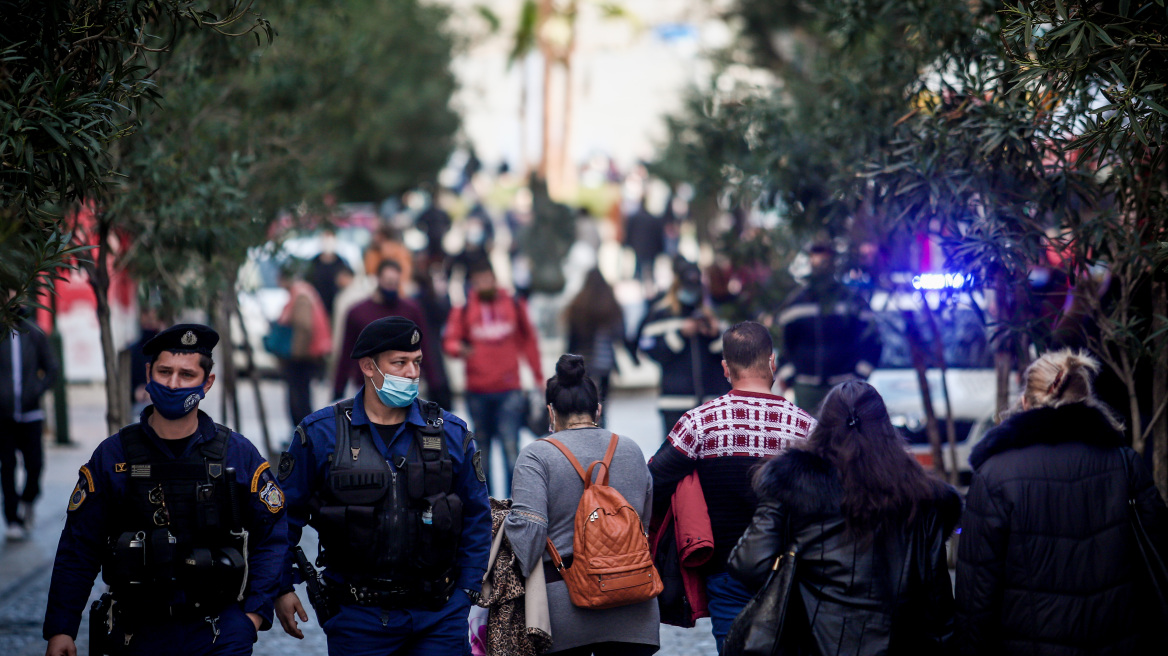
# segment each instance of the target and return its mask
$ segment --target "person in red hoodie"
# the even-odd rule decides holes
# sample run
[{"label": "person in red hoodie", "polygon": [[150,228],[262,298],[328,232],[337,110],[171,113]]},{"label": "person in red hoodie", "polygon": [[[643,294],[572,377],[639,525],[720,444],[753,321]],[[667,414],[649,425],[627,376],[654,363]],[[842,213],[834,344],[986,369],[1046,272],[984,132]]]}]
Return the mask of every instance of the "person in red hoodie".
[{"label": "person in red hoodie", "polygon": [[525,399],[521,384],[519,365],[521,359],[526,361],[536,381],[543,381],[537,335],[528,317],[526,302],[499,287],[489,261],[484,257],[469,264],[468,271],[470,283],[465,306],[452,308],[443,345],[447,355],[465,360],[467,403],[479,449],[486,455],[484,465],[489,478],[491,445],[497,438],[503,445],[505,486],[502,490],[489,486],[493,494],[501,498],[509,496],[513,466],[518,454],[518,432],[524,421]]}]

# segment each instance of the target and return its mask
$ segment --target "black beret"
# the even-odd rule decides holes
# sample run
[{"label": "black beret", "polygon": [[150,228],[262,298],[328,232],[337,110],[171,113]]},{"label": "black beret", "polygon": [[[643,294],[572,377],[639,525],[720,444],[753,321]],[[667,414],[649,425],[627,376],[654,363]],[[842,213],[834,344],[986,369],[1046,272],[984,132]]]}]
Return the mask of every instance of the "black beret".
[{"label": "black beret", "polygon": [[218,333],[208,326],[200,324],[185,323],[175,325],[160,332],[143,345],[142,350],[147,357],[153,358],[163,351],[168,351],[178,353],[197,353],[210,356],[219,339]]},{"label": "black beret", "polygon": [[411,320],[398,316],[390,316],[373,321],[362,330],[356,341],[351,356],[352,360],[371,356],[390,350],[411,352],[421,350],[421,333],[419,327]]}]

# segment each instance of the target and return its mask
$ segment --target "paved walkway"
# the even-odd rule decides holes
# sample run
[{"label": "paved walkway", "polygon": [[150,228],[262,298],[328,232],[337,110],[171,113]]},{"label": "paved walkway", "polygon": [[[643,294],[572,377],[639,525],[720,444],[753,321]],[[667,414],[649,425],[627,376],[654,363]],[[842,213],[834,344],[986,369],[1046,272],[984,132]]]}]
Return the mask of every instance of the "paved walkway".
[{"label": "paved walkway", "polygon": [[[64,520],[67,498],[77,480],[77,471],[105,436],[105,388],[95,385],[72,385],[68,392],[73,446],[47,445],[42,497],[37,501],[37,521],[29,541],[18,543],[0,543],[0,654],[7,656],[36,656],[44,653],[45,644],[40,635],[54,554]],[[657,449],[663,435],[652,391],[625,388],[614,393],[607,407],[610,429],[635,438],[648,458]],[[662,654],[681,656],[708,656],[716,653],[707,620],[702,620],[696,628],[688,630],[661,626]],[[326,654],[324,635],[310,619],[304,642],[287,637],[279,628],[261,635],[255,651],[256,655]],[[275,442],[281,443],[290,432],[290,423],[286,416],[283,384],[271,380],[262,382],[261,390]],[[263,452],[263,447],[255,414],[254,395],[248,387],[241,390],[242,430]],[[214,418],[219,416],[220,400],[214,388],[203,406]],[[88,653],[86,635],[88,619],[82,621],[78,645],[80,654]],[[329,401],[325,387],[316,388],[315,401],[322,406]],[[95,599],[104,587],[99,580],[91,595]],[[456,404],[456,412],[465,409]],[[496,466],[495,477],[502,471]]]}]

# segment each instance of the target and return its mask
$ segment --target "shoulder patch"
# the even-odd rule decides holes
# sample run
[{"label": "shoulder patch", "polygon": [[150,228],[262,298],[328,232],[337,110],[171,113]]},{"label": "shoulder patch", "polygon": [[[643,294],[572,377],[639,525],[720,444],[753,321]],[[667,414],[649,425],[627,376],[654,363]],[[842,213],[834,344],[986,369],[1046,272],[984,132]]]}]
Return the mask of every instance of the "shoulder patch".
[{"label": "shoulder patch", "polygon": [[280,512],[283,508],[284,504],[284,498],[282,490],[277,486],[275,482],[269,480],[258,495],[259,499],[272,514]]},{"label": "shoulder patch", "polygon": [[85,480],[87,486],[88,492],[94,492],[95,490],[93,478],[92,474],[87,466],[82,466],[79,471],[81,475]]},{"label": "shoulder patch", "polygon": [[472,461],[476,476],[477,479],[482,483],[486,483],[486,475],[482,459],[482,451],[476,451],[472,457]]},{"label": "shoulder patch", "polygon": [[76,485],[69,499],[68,510],[70,512],[77,510],[84,502],[87,498],[87,494],[84,479],[80,479]]},{"label": "shoulder patch", "polygon": [[259,488],[259,482],[262,474],[270,468],[270,464],[265,460],[257,469],[253,475],[251,480],[250,489],[251,493],[256,493]]},{"label": "shoulder patch", "polygon": [[463,440],[462,449],[464,453],[466,452],[470,445],[470,444],[474,442],[474,435],[473,431],[468,430]]},{"label": "shoulder patch", "polygon": [[294,468],[295,460],[294,456],[289,452],[285,451],[281,455],[278,465],[277,472],[277,479],[282,482],[290,476]]}]

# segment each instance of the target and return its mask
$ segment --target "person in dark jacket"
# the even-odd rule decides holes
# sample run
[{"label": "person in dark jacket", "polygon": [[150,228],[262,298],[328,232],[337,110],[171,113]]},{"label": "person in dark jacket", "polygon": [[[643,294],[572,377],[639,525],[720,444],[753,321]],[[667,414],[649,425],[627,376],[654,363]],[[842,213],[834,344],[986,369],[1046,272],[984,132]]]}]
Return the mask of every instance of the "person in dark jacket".
[{"label": "person in dark jacket", "polygon": [[[58,373],[58,365],[47,338],[30,318],[24,318],[20,324],[7,332],[6,339],[0,340],[0,477],[6,526],[5,539],[12,541],[26,540],[34,518],[34,504],[40,492],[40,481],[43,464],[42,432],[44,417],[41,400],[45,392],[53,387]],[[17,452],[22,456],[25,473],[23,491],[16,491]],[[26,310],[21,313],[31,318],[31,313]]]},{"label": "person in dark jacket", "polygon": [[668,292],[650,303],[649,311],[639,327],[636,336],[637,347],[661,366],[661,388],[657,403],[663,420],[664,438],[687,411],[730,391],[730,386],[722,370],[722,325],[706,302],[701,272],[696,265],[683,261],[678,265],[674,280]]},{"label": "person in dark jacket", "polygon": [[862,381],[846,381],[831,390],[823,402],[819,422],[806,442],[770,460],[754,477],[760,503],[752,522],[730,556],[727,570],[755,591],[765,582],[778,555],[796,542],[795,596],[790,602],[779,653],[865,656],[883,654],[944,654],[953,628],[954,605],[944,546],[960,515],[960,500],[954,488],[929,477],[904,449],[904,443],[891,424],[884,401],[873,387]]},{"label": "person in dark jacket", "polygon": [[813,415],[832,386],[847,380],[866,380],[879,361],[882,349],[879,333],[868,303],[836,278],[834,247],[830,244],[814,244],[809,250],[811,272],[804,287],[796,291],[784,304],[778,314],[777,322],[780,333],[780,358],[778,379],[783,391],[792,387],[797,405]]},{"label": "person in dark jacket", "polygon": [[1044,354],[1026,369],[1020,405],[976,446],[969,459],[974,473],[968,497],[957,566],[958,642],[963,654],[1093,655],[1157,653],[1163,649],[1162,622],[1152,618],[1155,601],[1129,520],[1128,495],[1136,500],[1135,508],[1161,554],[1168,554],[1168,512],[1141,458],[1125,444],[1117,415],[1096,399],[1091,384],[1100,364],[1085,353],[1066,350]]}]

